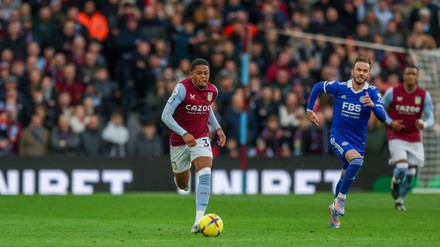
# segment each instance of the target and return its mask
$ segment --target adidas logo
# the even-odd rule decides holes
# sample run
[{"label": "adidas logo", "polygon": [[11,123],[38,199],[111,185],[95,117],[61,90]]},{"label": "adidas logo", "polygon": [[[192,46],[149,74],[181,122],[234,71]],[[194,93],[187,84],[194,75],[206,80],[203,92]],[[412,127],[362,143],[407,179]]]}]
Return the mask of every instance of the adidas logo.
[{"label": "adidas logo", "polygon": [[346,95],[343,95],[339,98],[346,99]]}]

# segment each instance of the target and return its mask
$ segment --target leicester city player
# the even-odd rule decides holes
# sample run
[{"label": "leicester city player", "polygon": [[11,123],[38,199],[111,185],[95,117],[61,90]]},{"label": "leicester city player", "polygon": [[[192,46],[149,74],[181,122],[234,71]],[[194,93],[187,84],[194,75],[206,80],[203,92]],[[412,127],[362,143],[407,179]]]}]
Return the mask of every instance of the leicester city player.
[{"label": "leicester city player", "polygon": [[172,167],[176,184],[178,188],[189,191],[190,169],[194,164],[198,179],[198,183],[196,187],[196,216],[191,232],[195,234],[200,233],[199,222],[205,213],[209,201],[211,186],[211,170],[213,157],[209,133],[208,123],[215,128],[218,139],[218,144],[223,147],[226,142],[226,137],[215,116],[212,109],[212,105],[218,94],[218,90],[213,84],[209,82],[210,69],[207,61],[201,58],[197,58],[191,63],[190,72],[190,77],[182,81],[177,84],[164,109],[162,115],[162,121],[166,124],[169,129],[170,155]]},{"label": "leicester city player", "polygon": [[307,109],[307,117],[314,125],[319,125],[319,119],[313,110],[317,98],[321,92],[334,95],[334,111],[330,139],[332,150],[342,161],[342,167],[341,176],[336,187],[335,199],[329,207],[329,211],[331,215],[331,220],[330,227],[335,228],[339,228],[340,224],[339,216],[343,216],[345,212],[344,208],[347,194],[360,169],[363,164],[363,159],[366,142],[367,124],[372,111],[379,120],[384,122],[386,118],[386,114],[384,110],[381,96],[377,88],[371,85],[367,82],[370,76],[371,68],[371,62],[369,58],[365,57],[359,57],[355,59],[351,72],[353,78],[347,82],[333,81],[326,81],[316,83],[313,88],[310,97]]}]

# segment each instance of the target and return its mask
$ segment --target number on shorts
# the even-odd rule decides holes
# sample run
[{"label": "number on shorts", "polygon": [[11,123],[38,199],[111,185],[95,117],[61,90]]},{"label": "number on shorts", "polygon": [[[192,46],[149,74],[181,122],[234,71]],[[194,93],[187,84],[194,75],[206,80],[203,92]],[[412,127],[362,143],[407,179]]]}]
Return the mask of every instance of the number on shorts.
[{"label": "number on shorts", "polygon": [[207,138],[203,138],[205,139],[201,139],[203,140],[205,144],[204,143],[204,147],[209,147],[210,145]]}]

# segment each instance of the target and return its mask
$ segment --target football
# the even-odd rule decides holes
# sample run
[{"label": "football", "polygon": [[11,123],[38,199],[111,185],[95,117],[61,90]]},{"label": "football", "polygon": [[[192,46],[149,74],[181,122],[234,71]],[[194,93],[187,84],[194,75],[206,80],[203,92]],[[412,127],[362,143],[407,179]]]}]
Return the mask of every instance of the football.
[{"label": "football", "polygon": [[221,218],[217,215],[212,213],[211,214],[207,214],[201,218],[200,223],[200,231],[204,236],[209,237],[216,237],[220,235],[222,233],[223,229],[223,222]]}]

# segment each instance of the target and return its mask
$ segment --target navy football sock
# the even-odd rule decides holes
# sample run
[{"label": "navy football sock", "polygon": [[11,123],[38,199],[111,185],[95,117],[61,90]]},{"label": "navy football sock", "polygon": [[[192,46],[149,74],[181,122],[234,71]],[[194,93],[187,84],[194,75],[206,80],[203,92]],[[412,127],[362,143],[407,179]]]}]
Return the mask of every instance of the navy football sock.
[{"label": "navy football sock", "polygon": [[347,194],[360,169],[362,166],[363,162],[363,158],[353,158],[350,162],[347,168],[341,184],[340,193],[345,194]]},{"label": "navy football sock", "polygon": [[339,180],[336,186],[335,193],[335,199],[339,193],[339,192],[341,188],[342,183],[342,179],[339,179]]}]

